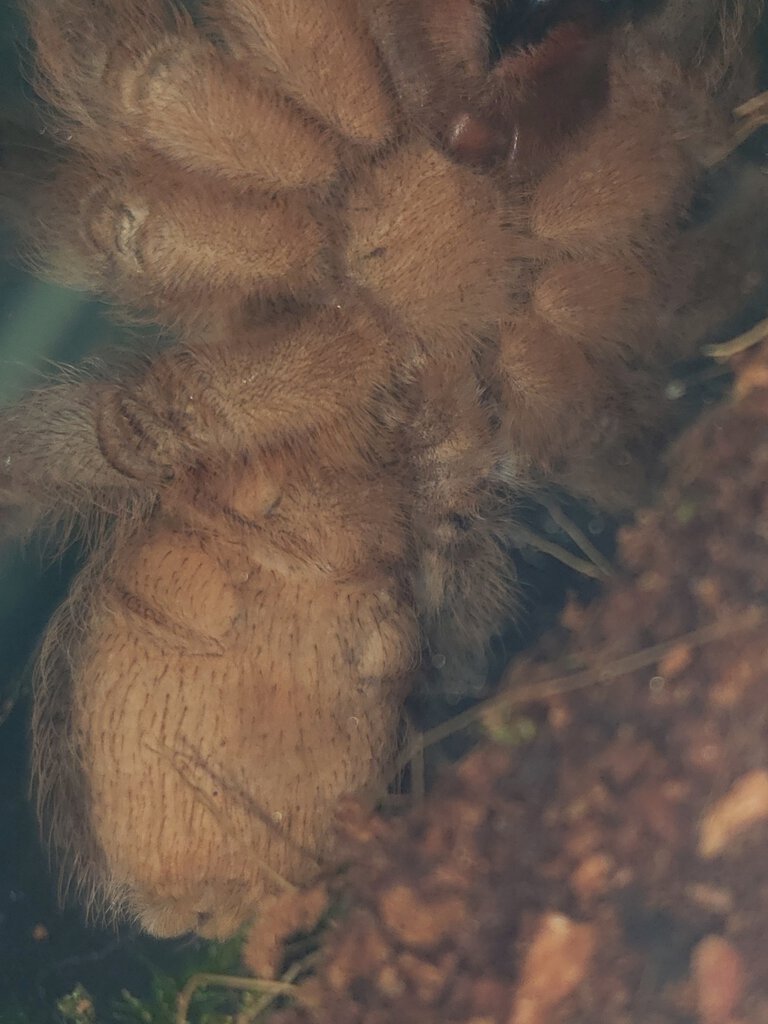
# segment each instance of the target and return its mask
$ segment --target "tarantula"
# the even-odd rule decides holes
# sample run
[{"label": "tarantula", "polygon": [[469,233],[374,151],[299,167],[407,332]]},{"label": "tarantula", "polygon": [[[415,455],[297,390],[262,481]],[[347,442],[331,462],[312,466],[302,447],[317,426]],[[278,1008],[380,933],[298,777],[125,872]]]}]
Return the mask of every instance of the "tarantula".
[{"label": "tarantula", "polygon": [[172,333],[174,343],[98,378],[71,377],[34,393],[0,417],[0,497],[8,530],[104,516],[112,521],[48,632],[40,659],[33,726],[35,784],[42,818],[70,875],[90,905],[131,916],[156,935],[226,935],[256,908],[263,891],[311,877],[329,850],[332,810],[341,793],[380,787],[396,745],[401,707],[426,651],[449,688],[484,678],[483,653],[515,599],[509,559],[516,496],[552,481],[601,501],[618,503],[631,489],[626,453],[655,433],[647,424],[653,380],[689,343],[685,314],[695,300],[700,232],[680,228],[711,156],[726,145],[729,108],[754,88],[745,47],[759,4],[700,0],[691,19],[674,0],[641,19],[596,17],[594,4],[565,4],[530,28],[514,3],[449,0],[208,0],[195,16],[165,0],[31,0],[28,9],[35,54],[35,81],[59,147],[29,195],[20,226],[35,263],[63,282],[92,290]]}]

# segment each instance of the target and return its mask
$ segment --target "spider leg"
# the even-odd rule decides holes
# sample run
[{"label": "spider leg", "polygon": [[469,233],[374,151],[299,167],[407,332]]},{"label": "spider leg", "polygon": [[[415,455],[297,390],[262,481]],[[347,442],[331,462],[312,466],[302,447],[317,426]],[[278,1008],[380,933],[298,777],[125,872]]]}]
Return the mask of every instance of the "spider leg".
[{"label": "spider leg", "polygon": [[[505,156],[513,173],[525,177],[539,175],[555,161],[564,144],[598,113],[608,99],[608,63],[611,40],[610,33],[574,23],[565,23],[554,27],[539,44],[506,54],[488,75],[479,104],[479,113],[475,118],[464,116],[453,123],[449,137],[451,152],[470,162],[486,162],[496,156]],[[506,149],[501,152],[500,141],[506,142]],[[483,147],[479,144],[482,139],[488,140]]]},{"label": "spider leg", "polygon": [[95,507],[117,511],[142,493],[136,481],[126,477],[108,462],[100,445],[97,427],[97,406],[106,386],[100,382],[69,381],[36,391],[12,408],[0,412],[0,514],[3,534],[26,534],[42,522],[60,523]]},{"label": "spider leg", "polygon": [[643,65],[620,49],[612,56],[607,104],[600,118],[587,126],[578,147],[566,148],[537,184],[531,200],[531,227],[533,235],[557,252],[578,255],[614,254],[622,258],[631,253],[639,254],[649,267],[666,245],[671,225],[684,214],[693,195],[697,174],[705,168],[705,156],[713,130],[710,106],[701,92],[684,80],[678,68],[663,59],[656,60],[652,54],[645,54]]},{"label": "spider leg", "polygon": [[311,5],[295,0],[208,0],[205,10],[215,32],[224,39],[230,50],[261,77],[316,118],[353,142],[377,146],[391,137],[394,125],[394,111],[391,97],[387,95],[379,55],[355,0],[313,0]]},{"label": "spider leg", "polygon": [[501,406],[505,414],[502,429],[510,449],[518,458],[522,475],[535,473],[537,469],[546,474],[571,445],[573,428],[576,420],[589,422],[594,410],[593,398],[596,382],[594,371],[581,346],[534,315],[505,323],[500,335],[498,373],[505,393]]},{"label": "spider leg", "polygon": [[487,71],[487,22],[484,1],[474,0],[360,0],[365,16],[382,54],[399,100],[406,112],[434,142],[442,142],[447,124],[470,106]]},{"label": "spider leg", "polygon": [[328,285],[333,203],[323,187],[340,171],[340,133],[359,142],[378,145],[392,133],[392,104],[383,87],[381,61],[352,0],[323,0],[308,13],[283,4],[246,5],[230,0],[208,5],[208,37],[169,1],[30,0],[29,17],[36,48],[37,86],[58,119],[55,136],[66,143],[70,154],[28,202],[35,215],[19,217],[21,233],[28,236],[33,262],[64,284],[99,291],[170,326],[223,337],[235,322],[276,304],[317,299]]},{"label": "spider leg", "polygon": [[[382,3],[369,0],[365,8],[403,105],[436,144],[443,145],[456,160],[480,166],[493,166],[509,155],[519,173],[535,173],[552,158],[563,138],[572,134],[601,107],[606,98],[609,37],[588,3],[580,14],[584,23],[568,20],[542,33],[543,38],[528,40],[526,15],[507,0],[453,0],[449,3],[425,0],[415,4],[394,0]],[[497,41],[494,32],[495,15],[516,26],[516,46],[508,47]],[[502,47],[500,61],[491,69],[491,51],[495,44]]]},{"label": "spider leg", "polygon": [[32,0],[28,10],[35,51],[38,90],[59,115],[61,135],[76,148],[111,159],[145,146],[177,163],[180,167],[275,190],[327,183],[335,174],[339,163],[334,140],[271,87],[257,65],[238,61],[200,33],[180,9],[166,2],[144,3],[134,0]]},{"label": "spider leg", "polygon": [[231,310],[254,296],[306,294],[323,281],[325,233],[305,192],[288,192],[269,197],[266,193],[238,191],[203,175],[185,175],[162,159],[144,153],[120,166],[100,164],[78,157],[66,159],[33,193],[26,206],[34,206],[35,218],[19,214],[19,227],[32,262],[64,285],[105,293],[138,311],[150,309],[167,323],[209,327],[216,309]]},{"label": "spider leg", "polygon": [[279,442],[290,444],[321,428],[339,432],[337,440],[348,435],[354,448],[364,449],[368,431],[376,429],[370,418],[375,409],[377,392],[388,384],[394,359],[392,344],[370,315],[361,309],[340,306],[306,315],[287,317],[257,332],[244,330],[225,347],[208,343],[187,347],[175,346],[160,356],[127,397],[136,416],[168,424],[167,430],[153,430],[155,447],[167,454],[172,467],[223,460],[245,453],[264,450]]},{"label": "spider leg", "polygon": [[362,454],[375,432],[375,392],[389,381],[392,354],[386,337],[365,314],[332,310],[282,324],[257,336],[247,332],[225,349],[217,344],[171,348],[131,377],[111,382],[74,380],[39,390],[0,417],[0,499],[5,506],[31,508],[38,518],[54,517],[62,503],[77,515],[94,503],[116,505],[120,495],[152,492],[200,464],[214,468],[246,453],[263,450],[277,441],[290,442],[323,427],[330,432],[330,446]]},{"label": "spider leg", "polygon": [[503,453],[497,438],[497,409],[486,389],[482,372],[485,360],[494,358],[492,350],[479,346],[469,359],[445,361],[438,356],[427,357],[419,378],[419,404],[409,430],[409,463],[414,466],[416,483],[412,515],[413,546],[412,587],[423,633],[425,675],[446,694],[480,693],[487,683],[489,642],[515,607],[514,571],[505,546],[509,531],[509,509],[504,486]]}]

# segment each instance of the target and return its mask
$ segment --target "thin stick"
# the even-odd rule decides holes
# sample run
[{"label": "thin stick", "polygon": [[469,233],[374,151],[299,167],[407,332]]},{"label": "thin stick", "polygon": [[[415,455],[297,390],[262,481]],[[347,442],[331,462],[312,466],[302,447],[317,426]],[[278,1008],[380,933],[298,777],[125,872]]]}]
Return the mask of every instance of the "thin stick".
[{"label": "thin stick", "polygon": [[563,511],[556,501],[545,497],[538,500],[557,526],[573,541],[582,552],[601,572],[606,577],[612,576],[614,572],[612,565],[595,546],[584,533]]},{"label": "thin stick", "polygon": [[768,108],[747,118],[740,122],[733,132],[731,139],[731,149],[735,149],[745,141],[760,128],[768,124]]},{"label": "thin stick", "polygon": [[734,109],[734,116],[741,118],[747,117],[764,108],[768,111],[768,90],[757,94]]},{"label": "thin stick", "polygon": [[707,160],[708,166],[715,166],[727,157],[756,131],[768,123],[768,92],[761,92],[733,110],[733,116],[740,121],[734,128],[730,137],[724,146],[714,151]]},{"label": "thin stick", "polygon": [[604,573],[595,566],[592,562],[574,555],[561,546],[540,536],[525,527],[516,525],[514,529],[513,538],[541,552],[554,558],[583,575],[596,579],[604,579]]},{"label": "thin stick", "polygon": [[416,750],[413,757],[410,761],[411,767],[411,795],[412,801],[415,806],[422,806],[424,801],[426,785],[425,784],[425,779],[424,749]]},{"label": "thin stick", "polygon": [[[414,757],[409,759],[407,763],[410,764],[410,792],[407,796],[411,806],[421,806],[424,801],[426,788],[425,781],[425,769],[423,752],[416,751]],[[410,737],[421,735],[414,721],[412,714],[406,709],[404,713],[404,719],[406,726],[406,740],[403,744],[403,750],[410,749],[411,745]]]},{"label": "thin stick", "polygon": [[747,612],[733,618],[719,621],[681,635],[669,641],[648,647],[619,659],[607,663],[601,669],[599,665],[579,669],[567,674],[527,686],[513,688],[509,686],[513,669],[508,669],[502,678],[500,692],[482,703],[423,733],[401,757],[398,771],[402,770],[416,751],[422,752],[452,735],[475,724],[488,713],[501,708],[510,709],[612,681],[655,662],[666,653],[683,643],[696,647],[704,645],[750,629],[765,622],[768,615],[764,609],[752,608]]},{"label": "thin stick", "polygon": [[705,346],[703,350],[704,354],[719,359],[724,360],[753,346],[758,344],[768,338],[768,318],[760,321],[749,330],[727,342],[713,345]]},{"label": "thin stick", "polygon": [[[261,1014],[273,1004],[275,1000],[279,997],[280,993],[276,992],[265,992],[252,1009],[248,1013],[246,1018],[244,1018],[243,1024],[249,1020],[254,1021]],[[283,984],[291,984],[315,957],[313,954],[291,965],[288,969],[282,976],[280,980]]]},{"label": "thin stick", "polygon": [[179,994],[177,1002],[176,1019],[176,1024],[188,1024],[188,1011],[192,996],[200,987],[216,986],[244,991],[259,991],[270,994],[274,997],[285,995],[295,997],[298,990],[296,985],[280,981],[275,981],[256,978],[232,976],[210,973],[200,973],[192,976],[187,982]]}]

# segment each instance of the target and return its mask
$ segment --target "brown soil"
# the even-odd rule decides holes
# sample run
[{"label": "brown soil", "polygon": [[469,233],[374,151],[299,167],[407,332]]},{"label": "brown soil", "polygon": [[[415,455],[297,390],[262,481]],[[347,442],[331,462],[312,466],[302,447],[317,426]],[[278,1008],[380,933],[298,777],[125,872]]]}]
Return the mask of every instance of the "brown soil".
[{"label": "brown soil", "polygon": [[[276,1016],[282,1024],[719,1024],[764,1024],[768,1019],[768,708],[765,697],[768,639],[768,346],[738,356],[735,394],[691,428],[671,453],[669,480],[658,504],[620,538],[625,574],[589,609],[570,607],[563,621],[570,635],[563,654],[553,663],[551,647],[517,664],[484,718],[496,742],[485,742],[446,775],[425,804],[399,819],[371,818],[355,807],[348,808],[342,825],[350,864],[334,894],[347,910],[325,932],[318,970],[301,988],[300,1004]],[[530,686],[553,695],[519,706]],[[304,919],[294,906],[283,932]],[[258,939],[253,936],[250,964],[259,966]]]}]

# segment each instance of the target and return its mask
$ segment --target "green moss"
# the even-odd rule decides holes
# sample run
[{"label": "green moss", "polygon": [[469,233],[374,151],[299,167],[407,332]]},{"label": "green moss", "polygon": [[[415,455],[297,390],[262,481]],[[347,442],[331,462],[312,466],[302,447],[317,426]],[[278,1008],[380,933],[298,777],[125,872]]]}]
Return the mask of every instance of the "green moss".
[{"label": "green moss", "polygon": [[[240,957],[242,938],[238,937],[224,943],[210,943],[198,948],[191,947],[176,972],[172,973],[145,958],[150,974],[149,990],[140,997],[123,988],[106,1008],[99,1006],[82,984],[78,984],[72,992],[57,1000],[56,1007],[63,1024],[175,1024],[178,994],[189,979],[197,973],[237,974],[241,972]],[[189,1020],[194,1024],[233,1024],[242,999],[235,993],[220,989],[202,989],[196,994]],[[19,1005],[16,1016],[4,1016],[0,1010],[0,1024],[32,1024],[33,1018]]]},{"label": "green moss", "polygon": [[78,985],[71,993],[58,1000],[57,1008],[67,1024],[96,1024],[96,1013],[92,998],[83,985]]},{"label": "green moss", "polygon": [[698,506],[696,502],[692,500],[688,500],[680,503],[675,511],[675,519],[682,525],[686,525],[694,519],[698,510]]}]

